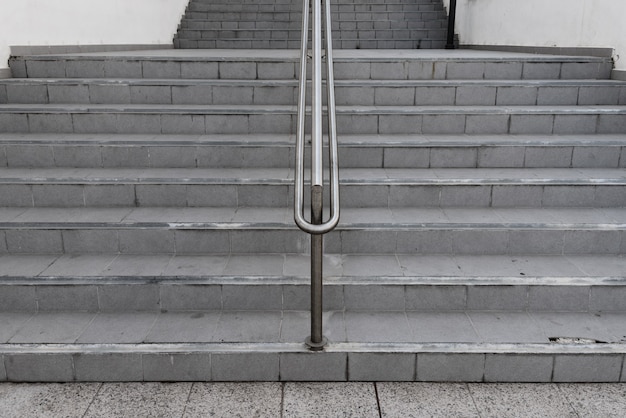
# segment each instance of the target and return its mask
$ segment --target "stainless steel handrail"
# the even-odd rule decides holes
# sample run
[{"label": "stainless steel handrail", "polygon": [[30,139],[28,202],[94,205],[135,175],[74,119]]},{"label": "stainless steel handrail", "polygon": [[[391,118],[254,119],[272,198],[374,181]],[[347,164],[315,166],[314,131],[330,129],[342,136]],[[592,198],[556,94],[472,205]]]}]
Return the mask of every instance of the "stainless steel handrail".
[{"label": "stainless steel handrail", "polygon": [[[311,198],[311,220],[307,221],[304,214],[304,162],[306,107],[308,41],[310,0],[303,0],[302,39],[300,61],[300,68],[296,157],[294,219],[299,228],[311,235],[311,336],[305,341],[312,350],[321,350],[327,342],[322,333],[322,278],[323,234],[330,232],[337,226],[340,216],[338,162],[332,47],[332,34],[330,0],[313,0],[312,13],[312,47],[311,56],[312,66],[311,89],[311,178],[310,182]],[[323,221],[323,200],[324,182],[323,159],[322,54],[322,1],[325,6],[324,12],[325,18],[326,84],[329,148],[330,188],[330,215],[329,220]]]}]

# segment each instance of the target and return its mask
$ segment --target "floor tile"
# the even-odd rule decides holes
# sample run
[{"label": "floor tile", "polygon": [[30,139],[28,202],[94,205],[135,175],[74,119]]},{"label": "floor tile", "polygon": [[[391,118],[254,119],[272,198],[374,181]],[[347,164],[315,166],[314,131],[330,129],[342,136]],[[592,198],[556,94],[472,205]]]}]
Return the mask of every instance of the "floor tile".
[{"label": "floor tile", "polygon": [[626,415],[626,385],[622,384],[561,384],[557,387],[580,417],[622,417]]},{"label": "floor tile", "polygon": [[188,383],[104,383],[84,416],[85,418],[108,417],[134,417],[145,416],[169,418],[167,417],[177,418],[183,415],[192,384]]},{"label": "floor tile", "polygon": [[353,342],[411,342],[413,337],[404,312],[391,313],[387,312],[382,313],[354,312],[346,312],[345,317],[348,341]]},{"label": "floor tile", "polygon": [[373,276],[402,276],[403,274],[399,262],[395,255],[386,255],[380,256],[376,255],[364,256],[353,255],[345,257],[344,266],[343,272],[344,276],[364,276],[368,277]]},{"label": "floor tile", "polygon": [[12,276],[13,277],[30,277],[39,275],[58,259],[58,255],[5,255],[0,257],[0,277]]},{"label": "floor tile", "polygon": [[418,418],[425,417],[476,417],[480,416],[468,391],[466,385],[462,384],[428,383],[393,383],[377,383],[378,393],[380,404],[381,416],[386,418],[401,417],[413,417]]},{"label": "floor tile", "polygon": [[143,342],[154,324],[158,315],[157,313],[127,312],[129,313],[99,313],[93,321],[89,324],[76,343],[139,343]]},{"label": "floor tile", "polygon": [[163,276],[193,276],[215,276],[223,274],[224,269],[228,260],[229,256],[182,256],[178,255],[171,258],[169,263],[163,271]]},{"label": "floor tile", "polygon": [[469,390],[482,417],[495,417],[499,418],[527,416],[546,417],[578,417],[567,400],[554,384],[468,384]]},{"label": "floor tile", "polygon": [[182,342],[209,342],[214,341],[214,337],[221,312],[211,312],[165,313],[161,313],[145,339],[145,342],[150,343],[167,342],[171,343]]},{"label": "floor tile", "polygon": [[144,255],[119,255],[103,272],[103,276],[161,276],[165,270],[169,263],[171,256],[167,255],[156,256]]},{"label": "floor tile", "polygon": [[413,333],[414,341],[421,342],[434,342],[438,343],[451,342],[479,342],[480,339],[473,327],[471,322],[466,314],[461,312],[438,313],[422,312],[407,312],[408,321]]},{"label": "floor tile", "polygon": [[220,417],[232,416],[247,417],[281,417],[282,384],[278,383],[194,383],[183,417],[188,418],[202,418],[211,416]]},{"label": "floor tile", "polygon": [[284,261],[284,256],[280,255],[271,255],[257,256],[253,255],[245,256],[238,256],[234,255],[230,257],[223,274],[235,276],[282,276]]},{"label": "floor tile", "polygon": [[29,321],[10,339],[9,343],[74,343],[94,318],[96,314],[88,313],[39,313]]},{"label": "floor tile", "polygon": [[548,341],[547,337],[543,333],[539,325],[525,312],[467,312],[482,342],[503,343],[544,343]]},{"label": "floor tile", "polygon": [[9,383],[0,385],[0,415],[5,418],[18,418],[27,417],[54,418],[58,417],[77,418],[82,418],[93,400],[101,384],[97,383],[63,384],[14,384]]},{"label": "floor tile", "polygon": [[379,417],[379,412],[373,383],[325,383],[316,382],[312,383],[285,383],[282,417],[292,417]]},{"label": "floor tile", "polygon": [[427,277],[432,276],[438,277],[445,276],[455,276],[459,274],[460,270],[459,266],[454,256],[440,255],[442,256],[422,256],[398,255],[398,259],[405,276]]},{"label": "floor tile", "polygon": [[[585,338],[594,339],[600,341],[608,342],[614,338],[609,331],[600,317],[587,313],[580,313],[570,312],[566,313],[560,312],[548,312],[546,313],[534,312],[530,314],[542,329],[544,334],[549,338],[557,338],[561,337],[568,338]],[[623,321],[624,316],[620,315]]]},{"label": "floor tile", "polygon": [[116,259],[117,255],[75,255],[65,255],[59,258],[49,267],[40,274],[44,276],[69,277],[77,277],[100,276],[105,269]]},{"label": "floor tile", "polygon": [[7,312],[0,312],[0,324],[2,324],[0,327],[0,344],[7,343],[34,315],[33,313]]},{"label": "floor tile", "polygon": [[[311,331],[310,312],[306,311],[285,311],[283,314],[280,342],[302,342],[311,335]],[[343,312],[324,311],[322,322],[323,326],[323,335],[331,342],[346,342],[346,332]]]},{"label": "floor tile", "polygon": [[274,342],[279,339],[282,316],[282,313],[278,311],[254,311],[228,312],[222,313],[215,332],[213,341],[220,342]]}]

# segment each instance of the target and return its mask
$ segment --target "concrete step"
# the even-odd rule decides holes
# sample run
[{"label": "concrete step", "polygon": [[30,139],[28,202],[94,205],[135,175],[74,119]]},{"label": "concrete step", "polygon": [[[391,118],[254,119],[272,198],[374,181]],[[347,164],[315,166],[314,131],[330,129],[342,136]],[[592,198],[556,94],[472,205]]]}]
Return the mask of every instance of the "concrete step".
[{"label": "concrete step", "polygon": [[[203,2],[191,1],[187,7],[187,11],[210,12],[261,12],[302,11],[302,4],[299,2],[285,2],[281,3],[271,2],[261,2],[257,3],[245,2]],[[330,3],[331,11],[336,12],[356,12],[423,11],[443,11],[443,7],[441,3],[437,3],[429,2],[425,3],[393,2],[364,2],[360,3],[343,1]]]},{"label": "concrete step", "polygon": [[[234,51],[197,50],[160,50],[152,51],[29,56],[13,57],[10,63],[15,78],[118,78],[133,79],[137,78],[266,79],[294,79],[298,71],[298,51],[286,50],[242,50]],[[469,50],[380,50],[373,51],[349,50],[337,50],[334,55],[336,80],[393,79],[397,80],[462,79],[609,79],[612,66],[610,58],[556,56]]]},{"label": "concrete step", "polygon": [[[185,312],[203,310],[252,311],[309,310],[310,256],[301,254],[277,253],[252,255],[230,254],[177,255],[85,254],[4,254],[0,256],[1,312],[115,312],[119,311],[164,312]],[[623,255],[425,255],[395,254],[386,255],[326,254],[324,258],[325,290],[325,309],[331,311],[391,312],[408,311],[430,312],[495,311],[520,312],[613,312],[626,310],[624,268],[626,261]]]},{"label": "concrete step", "polygon": [[[233,21],[218,19],[196,19],[184,18],[180,24],[180,29],[199,30],[227,30],[244,29],[248,30],[255,29],[273,29],[277,30],[294,29],[301,29],[302,22],[298,20],[287,20],[283,21],[275,19],[271,21],[245,20],[241,19]],[[340,21],[332,21],[332,30],[377,30],[400,29],[415,29],[430,28],[435,29],[447,28],[447,20],[412,21],[402,20],[354,20],[344,19]]]},{"label": "concrete step", "polygon": [[[28,78],[0,80],[0,104],[26,103],[35,104],[160,104],[253,105],[262,104],[279,105],[292,105],[298,101],[298,82],[294,79],[289,80],[161,79],[45,79]],[[338,80],[335,85],[335,98],[338,105],[386,106],[391,105],[441,105],[445,106],[464,105],[508,106],[517,105],[585,106],[590,105],[626,105],[626,83],[611,80],[381,80]]]},{"label": "concrete step", "polygon": [[[142,169],[120,168],[20,168],[8,169],[0,169],[0,204],[7,206],[37,207],[126,206],[260,206],[288,207],[292,198],[293,171],[288,168],[179,168],[175,169],[159,168]],[[622,169],[441,169],[343,169],[341,179],[342,206],[377,208],[469,206],[474,207],[511,207],[517,205],[528,207],[599,207],[626,206],[626,171]]]},{"label": "concrete step", "polygon": [[327,332],[330,342],[323,352],[309,352],[301,341],[307,334],[307,313],[299,311],[228,312],[204,310],[184,313],[3,313],[1,329],[6,343],[0,345],[2,380],[19,381],[219,381],[231,380],[246,381],[322,381],[371,380],[416,381],[615,382],[624,381],[624,313],[500,312],[460,312],[431,314],[416,312],[390,312],[380,313],[331,311],[326,314]]},{"label": "concrete step", "polygon": [[[239,29],[199,30],[183,29],[178,32],[177,39],[182,40],[220,40],[241,41],[245,40],[254,41],[270,40],[287,41],[301,41],[301,31],[297,29],[283,29],[279,30],[269,29],[256,29]],[[339,30],[334,31],[333,36],[333,41],[352,40],[375,41],[406,40],[435,39],[446,39],[447,30],[442,28],[430,29],[421,28],[423,29],[393,29],[375,30],[371,29]]]},{"label": "concrete step", "polygon": [[[70,167],[95,168],[274,168],[295,166],[294,139],[292,135],[140,135],[94,134],[0,134],[0,166],[8,168],[66,168]],[[582,135],[578,136],[518,135],[512,137],[505,135],[481,136],[453,135],[341,135],[339,153],[342,169],[357,168],[559,168],[626,168],[626,135]]]},{"label": "concrete step", "polygon": [[[30,208],[8,207],[2,209],[0,254],[122,254],[141,255],[164,254],[176,255],[271,254],[306,254],[309,250],[309,237],[293,225],[291,209],[273,207],[161,208],[152,206],[144,208],[121,207],[69,208]],[[344,209],[342,221],[335,231],[326,236],[326,253],[369,255],[373,254],[450,255],[512,255],[523,254],[546,255],[621,255],[626,249],[626,225],[624,208],[530,208],[526,209],[504,208],[444,208]]]},{"label": "concrete step", "polygon": [[[144,104],[138,105],[9,104],[0,106],[0,120],[4,132],[41,133],[106,133],[149,134],[222,134],[262,133],[288,134],[295,131],[297,119],[295,106],[281,105],[154,105]],[[626,132],[626,106],[383,106],[337,106],[337,130],[339,134],[525,134],[620,134]]]}]

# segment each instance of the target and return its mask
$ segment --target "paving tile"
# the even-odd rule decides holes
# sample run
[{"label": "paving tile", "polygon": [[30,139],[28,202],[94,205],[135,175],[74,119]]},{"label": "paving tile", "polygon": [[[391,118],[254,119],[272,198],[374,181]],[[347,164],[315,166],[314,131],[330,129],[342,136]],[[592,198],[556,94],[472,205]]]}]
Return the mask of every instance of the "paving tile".
[{"label": "paving tile", "polygon": [[474,329],[469,318],[465,313],[459,312],[407,312],[407,316],[409,324],[413,332],[414,341],[436,343],[477,342],[482,341]]},{"label": "paving tile", "polygon": [[348,380],[355,381],[413,381],[415,378],[415,368],[416,358],[415,354],[405,353],[349,353],[349,361]]},{"label": "paving tile", "polygon": [[345,317],[348,341],[353,342],[409,342],[413,341],[413,337],[405,312],[380,312],[376,313],[362,312],[346,312]]},{"label": "paving tile", "polygon": [[345,258],[343,264],[343,275],[346,276],[402,276],[402,270],[395,255],[384,256],[370,255],[367,256],[351,255],[346,257]]},{"label": "paving tile", "polygon": [[519,311],[527,308],[527,298],[528,290],[526,286],[509,286],[474,285],[468,286],[467,293],[467,310],[515,310]]},{"label": "paving tile", "polygon": [[4,362],[8,380],[14,382],[70,382],[74,380],[73,363],[71,355],[67,354],[4,354]]},{"label": "paving tile", "polygon": [[383,285],[371,286],[366,286],[358,285],[344,285],[344,291],[345,309],[352,311],[405,311],[405,291],[404,286]]},{"label": "paving tile", "polygon": [[29,321],[10,339],[10,343],[74,343],[94,318],[96,314],[86,313],[39,313]]},{"label": "paving tile", "polygon": [[526,312],[474,312],[470,311],[468,314],[473,324],[475,329],[483,342],[506,343],[513,343],[517,342],[522,343],[545,343],[548,341],[538,323],[533,320]]},{"label": "paving tile", "polygon": [[143,342],[154,324],[158,315],[157,313],[99,313],[81,335],[77,342],[90,344],[101,343],[139,343]]},{"label": "paving tile", "polygon": [[221,314],[215,333],[213,341],[222,342],[274,342],[279,339],[281,326],[282,313],[278,311],[244,311],[240,312],[232,311],[226,311]]},{"label": "paving tile", "polygon": [[324,383],[313,382],[309,383],[285,383],[282,417],[294,417],[339,416],[378,417],[379,412],[373,383]]},{"label": "paving tile", "polygon": [[245,256],[232,255],[229,259],[225,268],[223,274],[235,276],[281,276],[283,271],[284,256],[280,255],[269,255],[257,256],[253,255]]},{"label": "paving tile", "polygon": [[610,313],[594,314],[594,319],[598,319],[602,327],[607,330],[610,336],[608,341],[613,342],[619,342],[621,343],[626,342],[626,314],[623,312],[616,312],[614,313]]},{"label": "paving tile", "polygon": [[314,381],[321,382],[328,381],[333,382],[346,381],[347,377],[347,353],[312,352],[289,353],[282,353],[280,357],[280,372],[281,380],[286,381]]},{"label": "paving tile", "polygon": [[623,355],[604,355],[596,354],[586,355],[583,354],[579,355],[555,355],[554,366],[553,382],[619,382],[621,377],[621,369],[623,362]]},{"label": "paving tile", "polygon": [[220,316],[220,312],[198,312],[194,313],[161,313],[145,340],[145,342],[150,343],[204,342],[209,342],[214,341],[214,335],[218,322]]},{"label": "paving tile", "polygon": [[626,387],[622,384],[559,384],[558,388],[579,416],[617,417],[623,416],[626,410]]},{"label": "paving tile", "polygon": [[3,324],[0,328],[0,344],[5,344],[33,317],[33,313],[7,312],[0,312],[0,324]]},{"label": "paving tile", "polygon": [[141,354],[135,353],[105,353],[99,354],[82,353],[74,355],[73,359],[75,376],[77,381],[94,382],[114,382],[127,381],[131,382],[143,380],[143,371]]},{"label": "paving tile", "polygon": [[180,283],[181,284],[163,284],[159,287],[160,293],[160,301],[161,309],[168,311],[193,311],[220,310],[222,307],[222,285],[207,285],[201,284],[197,285]]},{"label": "paving tile", "polygon": [[508,417],[531,416],[554,417],[574,417],[578,416],[563,394],[559,390],[555,384],[469,384],[469,390],[478,409],[483,417]]},{"label": "paving tile", "polygon": [[48,311],[85,311],[94,312],[99,310],[98,291],[97,287],[92,285],[42,285],[37,287],[37,295],[38,307],[41,312]]},{"label": "paving tile", "polygon": [[[310,336],[311,330],[310,311],[284,311],[282,320],[280,342],[304,342],[306,338]],[[324,311],[322,316],[323,328],[323,335],[331,342],[343,342],[347,341],[344,317],[344,313],[340,311]]]},{"label": "paving tile", "polygon": [[423,383],[376,383],[380,402],[381,416],[388,417],[431,417],[436,416],[477,417],[481,416],[478,411],[465,384]]},{"label": "paving tile", "polygon": [[428,353],[417,353],[417,363],[416,380],[430,382],[483,382],[485,364],[485,354],[450,354]]},{"label": "paving tile", "polygon": [[[533,312],[530,315],[538,324],[548,338],[556,338],[560,337],[571,338],[587,338],[605,342],[613,341],[615,337],[610,331],[606,325],[604,319],[598,315],[588,313],[570,312],[565,313],[563,312]],[[619,318],[623,318],[621,314]]]},{"label": "paving tile", "polygon": [[165,418],[172,417],[181,417],[185,410],[185,405],[192,387],[192,383],[173,383],[169,384],[151,383],[104,383],[84,416],[92,418],[98,417],[125,416],[157,416]]},{"label": "paving tile", "polygon": [[511,354],[486,354],[485,361],[484,381],[489,382],[550,382],[552,377],[553,363],[553,356],[541,355]]},{"label": "paving tile", "polygon": [[236,381],[240,382],[251,381],[277,381],[279,378],[279,353],[246,353],[224,354],[216,353],[211,355],[212,380],[217,381]]},{"label": "paving tile", "polygon": [[282,309],[282,288],[278,286],[244,285],[239,285],[235,286],[223,286],[222,290],[223,306],[224,310],[236,310],[240,311],[247,310],[272,310],[277,311]]},{"label": "paving tile", "polygon": [[169,263],[170,256],[166,255],[119,255],[103,272],[103,276],[124,276],[157,277],[162,275]]},{"label": "paving tile", "polygon": [[38,307],[36,293],[36,286],[26,286],[13,285],[9,286],[2,286],[2,292],[0,292],[0,311],[15,312],[33,312],[37,311]]},{"label": "paving tile", "polygon": [[42,276],[53,276],[78,277],[99,276],[115,259],[118,255],[96,255],[74,254],[67,254],[59,258],[41,273]]},{"label": "paving tile", "polygon": [[184,413],[185,418],[215,416],[276,417],[281,415],[282,385],[278,383],[243,383],[194,383]]},{"label": "paving tile", "polygon": [[206,382],[211,380],[211,355],[207,353],[206,354],[185,353],[181,354],[146,354],[142,356],[143,370],[143,381],[164,382],[183,382],[202,381]]},{"label": "paving tile", "polygon": [[154,311],[160,309],[160,298],[158,285],[154,284],[144,284],[139,286],[131,284],[107,284],[98,286],[98,295],[99,307],[101,311]]},{"label": "paving tile", "polygon": [[45,384],[5,384],[0,386],[1,411],[3,416],[7,418],[32,417],[51,418],[55,417],[82,418],[102,384],[99,383],[61,384],[53,383]]}]

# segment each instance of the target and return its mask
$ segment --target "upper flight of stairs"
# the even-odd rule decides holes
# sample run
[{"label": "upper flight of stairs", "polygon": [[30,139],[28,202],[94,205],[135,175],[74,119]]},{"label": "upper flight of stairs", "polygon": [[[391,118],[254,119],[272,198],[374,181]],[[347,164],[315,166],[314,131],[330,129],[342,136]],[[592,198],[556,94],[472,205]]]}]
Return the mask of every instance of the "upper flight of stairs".
[{"label": "upper flight of stairs", "polygon": [[157,51],[13,57],[11,64],[14,77],[0,83],[0,380],[22,381],[157,380],[453,380],[476,381],[624,381],[626,284],[626,83],[608,80],[612,62],[603,58],[545,56],[474,51],[335,51],[343,217],[338,228],[325,239],[325,333],[331,342],[324,353],[309,353],[302,342],[308,334],[309,238],[293,224],[292,212],[297,50],[171,50]]},{"label": "upper flight of stairs", "polygon": [[[300,49],[301,14],[302,2],[285,0],[245,1],[233,2],[223,1],[191,0],[174,39],[174,45],[178,48],[240,48],[249,49],[281,48]],[[441,0],[389,0],[383,1],[361,0],[338,0],[331,2],[333,29],[333,44],[335,48],[354,49],[391,49],[444,48],[447,34],[447,16]]]}]

